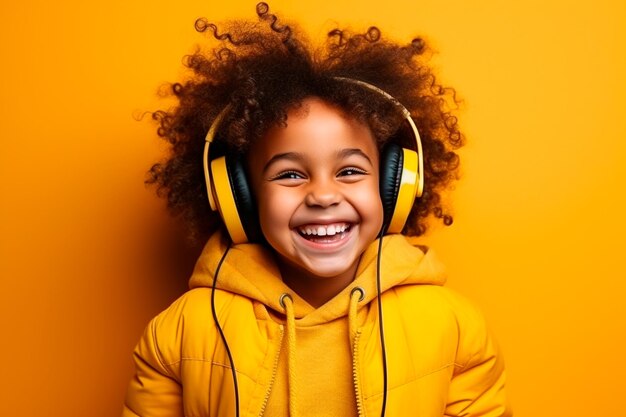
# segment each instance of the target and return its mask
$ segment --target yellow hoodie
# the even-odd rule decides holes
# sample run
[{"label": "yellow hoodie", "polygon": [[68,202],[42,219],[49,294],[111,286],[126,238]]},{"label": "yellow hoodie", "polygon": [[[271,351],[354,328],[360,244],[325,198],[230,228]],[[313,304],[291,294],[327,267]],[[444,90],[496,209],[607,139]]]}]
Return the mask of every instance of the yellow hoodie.
[{"label": "yellow hoodie", "polygon": [[[376,258],[378,245],[376,241],[363,253],[354,282],[317,310],[299,297],[283,283],[270,251],[261,245],[243,244],[230,249],[219,271],[215,295],[215,311],[231,351],[237,375],[240,416],[343,416],[380,416],[383,398],[383,372],[376,285]],[[402,234],[384,237],[381,267],[382,306],[388,378],[386,416],[511,416],[505,400],[503,362],[479,312],[463,298],[443,287],[445,273],[432,252],[413,247]],[[236,416],[235,395],[230,361],[212,317],[211,288],[217,266],[227,247],[219,232],[210,239],[198,261],[190,282],[191,289],[151,321],[135,350],[136,374],[129,385],[123,416],[162,417]]]}]

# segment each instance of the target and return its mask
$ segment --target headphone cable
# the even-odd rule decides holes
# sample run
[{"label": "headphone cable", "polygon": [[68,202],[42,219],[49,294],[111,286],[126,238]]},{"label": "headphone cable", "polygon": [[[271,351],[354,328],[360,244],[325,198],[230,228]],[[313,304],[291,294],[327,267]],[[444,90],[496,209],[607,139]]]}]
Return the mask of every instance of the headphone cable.
[{"label": "headphone cable", "polygon": [[381,286],[380,271],[382,247],[382,233],[379,239],[377,261],[377,273],[376,277],[377,285],[378,307],[379,325],[380,341],[381,345],[383,369],[383,397],[381,413],[381,417],[385,417],[387,394],[387,363],[383,321],[383,314],[381,292]]},{"label": "headphone cable", "polygon": [[211,307],[213,319],[223,342],[230,362],[234,387],[236,411],[236,416],[239,417],[239,400],[238,385],[234,360],[225,336],[219,323],[215,307],[215,292],[218,274],[225,259],[231,247],[230,241],[225,252],[218,263],[212,285],[211,294]]}]

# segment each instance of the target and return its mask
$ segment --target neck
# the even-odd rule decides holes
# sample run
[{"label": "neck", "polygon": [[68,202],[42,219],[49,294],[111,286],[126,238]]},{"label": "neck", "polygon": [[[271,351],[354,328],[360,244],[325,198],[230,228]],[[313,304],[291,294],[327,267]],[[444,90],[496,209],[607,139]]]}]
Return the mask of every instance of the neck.
[{"label": "neck", "polygon": [[338,275],[330,277],[323,277],[312,274],[311,272],[300,268],[279,259],[278,264],[281,274],[283,282],[302,298],[315,308],[320,307],[338,294],[350,284],[355,278],[358,262],[356,262],[345,271]]}]

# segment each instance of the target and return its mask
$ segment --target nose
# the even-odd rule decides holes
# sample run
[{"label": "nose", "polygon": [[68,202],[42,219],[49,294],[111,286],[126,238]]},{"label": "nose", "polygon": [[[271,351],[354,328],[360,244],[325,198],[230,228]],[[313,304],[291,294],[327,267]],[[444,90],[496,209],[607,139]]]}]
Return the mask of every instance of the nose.
[{"label": "nose", "polygon": [[342,196],[336,185],[332,183],[332,181],[325,180],[323,181],[316,181],[311,183],[308,191],[305,197],[305,204],[310,207],[317,207],[326,208],[340,203]]}]

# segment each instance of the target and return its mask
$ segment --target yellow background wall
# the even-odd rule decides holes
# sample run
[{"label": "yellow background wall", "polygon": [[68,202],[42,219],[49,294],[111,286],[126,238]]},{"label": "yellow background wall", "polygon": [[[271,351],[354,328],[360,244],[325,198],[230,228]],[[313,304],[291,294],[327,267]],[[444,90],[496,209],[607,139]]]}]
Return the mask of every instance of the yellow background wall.
[{"label": "yellow background wall", "polygon": [[[465,101],[460,119],[469,141],[463,152],[463,177],[454,194],[455,226],[438,229],[427,238],[451,268],[450,284],[482,306],[506,354],[511,398],[518,416],[626,416],[620,401],[624,393],[626,319],[625,204],[626,4],[623,0],[569,1],[425,0],[278,2],[271,4],[282,16],[301,20],[313,37],[320,37],[337,22],[361,30],[374,23],[398,40],[409,41],[412,35],[425,35],[438,52],[433,61],[444,83],[455,86]],[[161,203],[142,184],[144,172],[163,151],[150,122],[137,122],[132,117],[170,104],[157,98],[157,87],[182,75],[181,57],[204,39],[192,29],[196,16],[218,21],[231,17],[253,17],[254,2],[112,0],[101,2],[31,0],[2,2],[0,32],[0,332],[0,416],[118,416],[131,370],[131,350],[146,322],[183,291],[192,260],[181,251],[180,239],[163,213]]]}]

